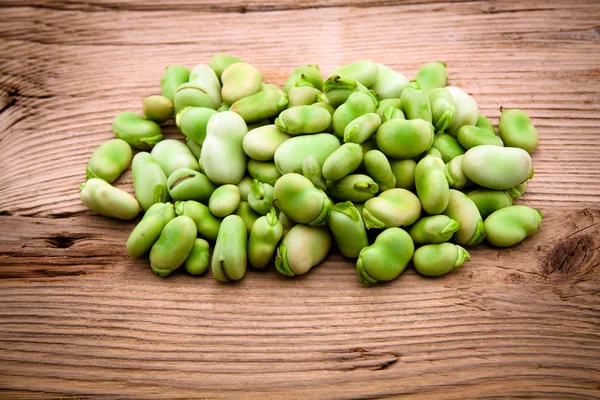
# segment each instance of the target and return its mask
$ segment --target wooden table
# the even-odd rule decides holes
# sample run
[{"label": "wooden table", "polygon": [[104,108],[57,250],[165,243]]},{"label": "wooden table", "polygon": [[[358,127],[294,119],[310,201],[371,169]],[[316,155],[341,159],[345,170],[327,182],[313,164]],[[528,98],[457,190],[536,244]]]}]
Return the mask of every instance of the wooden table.
[{"label": "wooden table", "polygon": [[[171,5],[130,0],[62,1],[4,0],[0,6],[0,283],[0,398],[370,398],[393,397],[445,399],[526,397],[587,399],[600,397],[600,5],[599,1],[410,1],[272,0],[241,2],[173,0]],[[305,276],[287,280],[273,269],[249,272],[242,282],[224,285],[208,276],[194,278],[180,272],[164,280],[151,273],[147,260],[128,257],[123,246],[135,222],[120,222],[92,214],[80,204],[77,190],[93,147],[112,137],[111,119],[121,111],[140,111],[143,97],[159,92],[159,79],[165,65],[206,63],[217,52],[233,53],[257,66],[269,82],[281,84],[295,67],[316,62],[326,74],[338,65],[366,58],[384,63],[412,77],[424,61],[447,61],[451,84],[467,89],[479,103],[481,112],[497,123],[500,106],[527,110],[540,134],[540,145],[533,155],[536,173],[520,203],[536,207],[545,214],[539,234],[512,248],[500,250],[483,245],[471,250],[472,262],[440,279],[426,279],[409,270],[393,282],[368,288],[358,283],[353,263],[336,254]],[[116,185],[132,192],[130,171]],[[180,137],[172,125],[165,128],[168,137]]]}]

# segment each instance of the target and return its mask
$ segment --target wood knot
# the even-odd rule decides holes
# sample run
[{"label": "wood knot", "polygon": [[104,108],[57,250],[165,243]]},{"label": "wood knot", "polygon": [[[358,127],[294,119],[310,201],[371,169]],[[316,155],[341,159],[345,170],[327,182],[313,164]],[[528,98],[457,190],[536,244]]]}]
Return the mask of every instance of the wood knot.
[{"label": "wood knot", "polygon": [[544,277],[559,280],[565,280],[580,279],[589,274],[593,273],[593,268],[600,264],[600,253],[598,240],[594,235],[586,234],[568,238],[556,244],[548,253],[543,263],[541,272]]}]

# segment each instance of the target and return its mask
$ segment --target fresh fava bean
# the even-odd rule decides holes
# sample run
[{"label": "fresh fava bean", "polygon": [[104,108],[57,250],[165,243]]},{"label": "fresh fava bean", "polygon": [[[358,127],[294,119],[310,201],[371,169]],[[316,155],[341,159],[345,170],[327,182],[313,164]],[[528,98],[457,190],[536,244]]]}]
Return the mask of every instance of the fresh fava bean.
[{"label": "fresh fava bean", "polygon": [[231,105],[225,102],[222,102],[220,106],[215,110],[218,112],[230,111]]},{"label": "fresh fava bean", "polygon": [[334,70],[331,75],[337,75],[354,79],[362,84],[366,87],[369,87],[374,84],[377,78],[379,69],[378,65],[372,61],[368,60],[362,60],[357,62],[339,67]]},{"label": "fresh fava bean", "polygon": [[211,267],[213,275],[216,279],[223,282],[237,280],[241,279],[245,275],[247,264],[247,232],[245,224],[242,218],[236,215],[230,215],[223,219],[216,242],[212,258]]},{"label": "fresh fava bean", "polygon": [[405,189],[394,188],[380,193],[377,197],[367,200],[364,205],[363,212],[363,219],[368,230],[373,228],[380,229],[391,227],[397,227],[408,226],[417,221],[421,213],[421,204],[417,196],[411,192]]},{"label": "fresh fava bean", "polygon": [[376,112],[381,118],[383,117],[383,113],[385,109],[389,107],[393,107],[397,109],[401,109],[401,101],[400,96],[397,97],[384,99],[380,100],[378,108]]},{"label": "fresh fava bean", "polygon": [[163,277],[169,275],[183,264],[192,250],[197,234],[196,227],[192,219],[186,216],[177,216],[166,224],[161,233],[158,239],[151,248],[149,257],[152,270],[155,274]]},{"label": "fresh fava bean", "polygon": [[513,188],[507,189],[507,191],[513,198],[515,200],[522,196],[525,192],[527,187],[527,181],[524,182],[518,185]]},{"label": "fresh fava bean", "polygon": [[[408,85],[409,81],[404,75],[389,68],[381,64],[377,64],[378,70],[377,76],[374,83],[369,87],[378,95],[380,100],[395,98],[399,98],[403,89]],[[394,106],[399,108],[399,106],[395,105]]]},{"label": "fresh fava bean", "polygon": [[484,145],[504,146],[502,139],[486,130],[477,127],[473,125],[465,125],[458,129],[457,139],[461,146],[467,150],[473,147]]},{"label": "fresh fava bean", "polygon": [[[201,149],[202,145],[191,139],[187,138],[186,139],[186,145],[190,150],[194,156],[194,157],[199,159],[200,157]],[[200,165],[200,170],[202,171],[201,167]]]},{"label": "fresh fava bean", "polygon": [[112,125],[112,129],[117,138],[124,140],[133,147],[140,150],[149,150],[164,138],[159,125],[153,121],[146,120],[141,116],[137,114],[129,112],[124,112],[117,115],[114,119]]},{"label": "fresh fava bean", "polygon": [[462,163],[462,169],[465,174],[470,180],[479,185],[491,189],[502,190],[511,188],[529,179],[533,176],[533,168],[530,155],[523,149],[511,147],[502,147],[490,145],[483,145],[472,148],[465,153]]},{"label": "fresh fava bean", "polygon": [[470,254],[463,247],[450,243],[443,243],[439,244],[430,244],[420,247],[414,252],[413,259],[414,268],[422,275],[434,277],[443,275],[461,266],[466,261],[470,260]]},{"label": "fresh fava bean", "polygon": [[412,120],[392,119],[382,124],[379,128],[376,135],[376,142],[379,149],[386,155],[393,158],[402,159],[416,157],[430,148],[434,140],[434,128],[432,124],[426,121],[420,119]]},{"label": "fresh fava bean", "polygon": [[378,185],[379,191],[383,191],[397,187],[396,186],[396,178],[392,170],[390,163],[385,154],[378,150],[369,150],[364,156],[364,167],[367,173]]},{"label": "fresh fava bean", "polygon": [[414,189],[415,185],[415,172],[417,163],[411,158],[403,160],[389,160],[391,168],[396,180],[396,188],[402,188],[408,190]]},{"label": "fresh fava bean", "polygon": [[206,137],[206,133],[208,122],[213,115],[217,114],[217,111],[206,107],[186,107],[178,111],[176,118],[176,125],[186,137],[195,141],[199,144],[202,145]]},{"label": "fresh fava bean", "polygon": [[[311,106],[316,107],[318,107],[326,109],[332,116],[335,111],[335,108],[329,103],[325,101],[318,101],[312,104],[311,105]],[[326,131],[330,131],[329,129]]]},{"label": "fresh fava bean", "polygon": [[158,239],[163,229],[169,221],[175,218],[175,212],[173,204],[169,203],[156,203],[149,208],[140,222],[136,226],[131,233],[127,241],[126,248],[127,253],[134,257],[140,257],[149,252],[151,248]]},{"label": "fresh fava bean", "polygon": [[323,98],[324,97],[319,90],[315,89],[311,82],[304,77],[300,77],[302,78],[288,91],[288,101],[289,99],[288,107],[292,107],[302,105],[311,105],[317,101],[318,97]]},{"label": "fresh fava bean", "polygon": [[352,258],[357,258],[361,250],[369,245],[366,230],[360,213],[350,201],[336,204],[332,206],[330,215],[327,224],[333,235],[337,246],[340,251],[345,257]]},{"label": "fresh fava bean", "polygon": [[241,217],[245,224],[248,236],[250,234],[254,224],[254,223],[262,216],[252,209],[247,201],[242,201],[239,205],[234,212],[234,215]]},{"label": "fresh fava bean", "polygon": [[288,104],[288,95],[277,87],[273,88],[263,84],[262,90],[252,95],[240,99],[231,105],[230,111],[238,113],[248,124],[277,116],[281,111],[285,109]]},{"label": "fresh fava bean", "polygon": [[441,158],[430,156],[426,156],[418,163],[415,172],[415,177],[416,191],[424,211],[431,215],[440,214],[445,210],[448,205],[449,199],[449,187],[445,172],[446,172],[445,164]]},{"label": "fresh fava bean", "polygon": [[203,89],[209,96],[212,101],[213,106],[212,108],[216,109],[220,107],[222,102],[221,93],[221,85],[219,79],[211,67],[206,64],[198,64],[191,70],[189,78],[189,83],[197,86]]},{"label": "fresh fava bean", "polygon": [[354,202],[364,202],[374,197],[379,191],[379,186],[371,177],[363,174],[352,174],[346,176],[339,180],[335,181],[327,181],[327,193],[333,198],[341,201],[346,200]]},{"label": "fresh fava bean", "polygon": [[191,83],[184,83],[176,90],[174,97],[174,111],[177,113],[184,108],[190,106],[194,107],[219,108],[215,106],[212,98],[203,88],[198,85]]},{"label": "fresh fava bean", "polygon": [[277,148],[284,142],[292,137],[288,134],[280,130],[275,124],[271,125],[267,125],[250,130],[243,138],[242,145],[245,153],[252,159],[260,161],[266,161],[273,160]]},{"label": "fresh fava bean", "polygon": [[167,180],[167,185],[169,192],[169,194],[173,200],[194,200],[206,204],[216,188],[214,184],[203,174],[197,171],[187,168],[181,168],[172,173]]},{"label": "fresh fava bean", "polygon": [[428,93],[432,90],[438,88],[443,88],[446,84],[448,76],[445,63],[441,62],[430,62],[422,65],[417,73],[415,79],[419,84],[422,90],[426,93]]},{"label": "fresh fava bean", "polygon": [[456,113],[456,107],[451,94],[444,88],[437,88],[429,91],[429,98],[432,115],[432,122],[435,128],[436,133],[443,133],[454,121]]},{"label": "fresh fava bean", "polygon": [[222,97],[225,102],[232,104],[241,99],[257,93],[262,89],[262,75],[258,70],[248,63],[241,62],[232,64],[223,71],[221,76],[222,88]]},{"label": "fresh fava bean", "polygon": [[487,217],[484,223],[487,242],[498,247],[509,247],[519,243],[536,232],[541,224],[542,220],[542,213],[535,209],[527,206],[519,205],[514,205],[497,210]]},{"label": "fresh fava bean", "polygon": [[146,119],[153,121],[159,124],[161,124],[167,121],[172,118],[174,110],[172,102],[167,98],[163,96],[157,95],[153,95],[148,97],[144,98],[143,103],[143,112]]},{"label": "fresh fava bean", "polygon": [[171,139],[161,141],[152,149],[151,154],[155,161],[159,164],[166,176],[170,176],[172,173],[181,168],[187,168],[195,170],[199,170],[199,166],[198,162],[189,149],[185,144],[177,140]]},{"label": "fresh fava bean", "polygon": [[314,155],[309,155],[304,158],[302,165],[302,175],[309,179],[313,184],[317,188],[324,191],[327,189],[326,182],[322,174],[322,168],[318,161]]},{"label": "fresh fava bean", "polygon": [[162,74],[161,81],[162,95],[166,98],[172,103],[173,103],[176,90],[183,84],[188,82],[190,72],[188,68],[184,66],[177,65],[175,66],[168,66]]},{"label": "fresh fava bean", "polygon": [[239,188],[235,185],[231,184],[226,184],[215,189],[208,201],[208,206],[211,213],[217,217],[225,217],[232,214],[238,206],[241,200],[241,196]]},{"label": "fresh fava bean", "polygon": [[452,96],[456,109],[456,115],[453,123],[448,128],[446,132],[455,138],[459,128],[465,125],[475,125],[478,118],[478,106],[476,101],[472,97],[462,90],[453,86],[447,86],[446,89]]},{"label": "fresh fava bean", "polygon": [[243,62],[243,60],[233,56],[226,54],[216,54],[209,60],[209,65],[213,70],[218,78],[220,79],[223,72],[227,67],[233,64]]},{"label": "fresh fava bean", "polygon": [[91,178],[86,182],[81,184],[79,188],[81,202],[89,209],[99,214],[117,219],[130,220],[136,217],[139,213],[140,207],[136,199],[128,193],[111,185],[103,180],[96,178]]},{"label": "fresh fava bean", "polygon": [[465,175],[462,169],[462,161],[465,155],[460,155],[455,157],[446,164],[446,177],[450,187],[455,189],[460,190],[472,184],[471,180]]},{"label": "fresh fava bean", "polygon": [[278,217],[279,221],[282,223],[283,229],[283,236],[285,236],[289,231],[292,227],[296,225],[296,222],[290,219],[285,213],[281,212],[279,212]]},{"label": "fresh fava bean", "polygon": [[248,162],[248,172],[253,179],[257,179],[262,182],[266,183],[273,186],[275,183],[282,175],[274,162],[270,161],[258,161],[250,159]]},{"label": "fresh fava bean", "polygon": [[148,210],[154,203],[165,203],[170,200],[167,183],[167,178],[161,167],[150,153],[144,152],[140,152],[133,158],[132,167],[132,177],[135,195],[143,211]]},{"label": "fresh fava bean", "polygon": [[282,176],[274,185],[274,205],[291,219],[302,224],[308,224],[314,226],[320,226],[326,223],[331,207],[331,201],[327,195],[322,191],[314,187],[311,181],[302,175],[295,173],[290,173]]},{"label": "fresh fava bean", "polygon": [[[282,143],[275,152],[274,157],[274,161],[278,169],[283,175],[291,172],[302,173],[302,163],[305,157],[309,155],[314,155],[319,163],[323,165],[325,161],[336,149],[340,147],[340,141],[336,136],[326,133],[296,136]],[[259,178],[258,179],[264,182],[266,181]]]},{"label": "fresh fava bean", "polygon": [[253,183],[253,178],[250,176],[246,175],[237,185],[240,190],[240,196],[242,201],[248,201],[248,197],[251,190],[251,187]]},{"label": "fresh fava bean", "polygon": [[298,68],[289,76],[285,83],[283,88],[284,92],[288,93],[291,88],[303,77],[311,83],[316,89],[321,90],[323,87],[323,77],[318,66],[316,65],[307,65]]},{"label": "fresh fava bean", "polygon": [[460,245],[477,245],[484,239],[484,232],[483,221],[475,204],[472,200],[463,193],[450,188],[450,199],[448,205],[443,214],[456,221],[460,224],[459,230],[455,232],[452,238],[454,242]]},{"label": "fresh fava bean", "polygon": [[388,107],[383,111],[382,122],[385,122],[394,119],[406,119],[404,113],[400,109],[393,107]]},{"label": "fresh fava bean", "polygon": [[517,147],[523,149],[529,153],[533,152],[537,146],[539,139],[537,130],[533,125],[529,117],[523,110],[513,109],[510,110],[501,108],[501,114],[498,126],[499,133],[506,146],[513,147]]},{"label": "fresh fava bean", "polygon": [[445,215],[435,215],[421,218],[411,226],[408,232],[416,245],[430,244],[434,244],[446,242],[450,240],[456,231],[460,229],[460,223],[453,219]]},{"label": "fresh fava bean", "polygon": [[321,107],[315,107],[304,105],[290,108],[281,112],[275,120],[275,125],[282,131],[292,135],[299,135],[317,133],[322,132],[328,128],[331,122],[332,118],[331,114],[325,109]]},{"label": "fresh fava bean", "polygon": [[177,215],[184,215],[190,217],[195,223],[198,234],[202,237],[208,240],[216,240],[220,228],[221,220],[212,215],[207,206],[196,201],[177,201],[175,204],[175,210]]},{"label": "fresh fava bean", "polygon": [[323,91],[324,91],[328,101],[333,107],[337,107],[346,102],[350,95],[358,91],[367,91],[367,88],[356,80],[347,77],[343,77],[336,75],[332,75],[323,83]]},{"label": "fresh fava bean", "polygon": [[283,226],[280,220],[278,219],[276,210],[272,207],[266,215],[260,217],[254,224],[251,231],[248,242],[248,260],[251,266],[255,268],[264,268],[272,260],[278,245],[283,235]]},{"label": "fresh fava bean", "polygon": [[382,123],[381,117],[376,113],[367,113],[356,118],[347,125],[344,130],[343,139],[345,143],[351,142],[361,144],[368,140],[375,134]]},{"label": "fresh fava bean", "polygon": [[426,121],[432,124],[432,113],[428,95],[425,91],[420,88],[418,82],[413,81],[402,91],[401,100],[401,109],[408,120],[421,119]]},{"label": "fresh fava bean", "polygon": [[[217,184],[237,184],[243,177],[246,171],[247,157],[243,150],[242,143],[244,135],[247,133],[247,127],[242,117],[235,113],[230,111],[226,111],[215,115],[208,121],[206,138],[203,144],[201,153],[202,165],[206,176],[213,182]],[[241,64],[233,64],[230,68]]]},{"label": "fresh fava bean", "polygon": [[284,236],[282,241],[277,250],[275,261],[275,265],[277,270],[284,275],[291,276],[304,274],[324,260],[331,248],[332,240],[329,230],[325,227],[318,227],[299,224],[291,228],[288,233]]},{"label": "fresh fava bean", "polygon": [[132,151],[130,146],[126,141],[119,139],[111,139],[98,146],[94,151],[86,168],[86,172],[87,178],[98,178],[110,183],[114,182],[129,165],[132,159]]},{"label": "fresh fava bean", "polygon": [[209,264],[210,252],[210,248],[209,243],[205,240],[198,237],[195,241],[191,251],[184,263],[184,266],[187,272],[193,275],[200,275],[206,272],[208,268]]},{"label": "fresh fava bean", "polygon": [[437,149],[441,153],[444,163],[448,163],[457,156],[465,154],[465,150],[459,143],[456,139],[448,134],[444,133],[440,133],[435,136],[432,147]]},{"label": "fresh fava bean", "polygon": [[336,109],[332,117],[333,129],[334,133],[341,139],[344,135],[346,127],[354,120],[362,115],[369,113],[376,113],[379,104],[376,96],[374,92],[365,90],[352,93],[345,102]]},{"label": "fresh fava bean", "polygon": [[483,129],[488,132],[495,135],[496,133],[494,128],[492,124],[489,120],[488,118],[481,114],[479,114],[475,125],[479,128]]},{"label": "fresh fava bean", "polygon": [[362,162],[363,156],[362,147],[360,144],[352,143],[345,143],[334,151],[325,161],[322,168],[322,174],[324,179],[334,181],[340,179],[356,170]]},{"label": "fresh fava bean", "polygon": [[499,209],[511,206],[513,205],[513,197],[506,191],[501,191],[489,189],[476,189],[466,194],[474,202],[478,209],[482,218],[484,220],[491,214]]},{"label": "fresh fava bean", "polygon": [[272,207],[273,197],[273,186],[265,183],[262,183],[256,179],[255,179],[251,188],[251,192],[248,197],[248,202],[251,208],[258,213],[262,215],[266,215]]},{"label": "fresh fava bean", "polygon": [[427,156],[431,156],[436,157],[440,159],[442,159],[442,156],[440,152],[436,149],[432,147],[426,152],[421,155],[421,159]]},{"label": "fresh fava bean", "polygon": [[408,233],[402,229],[393,227],[387,229],[378,235],[374,243],[370,246],[364,248],[360,253],[356,264],[359,281],[363,283],[374,283],[382,281],[389,281],[395,279],[405,270],[413,255],[414,251],[414,245]]}]

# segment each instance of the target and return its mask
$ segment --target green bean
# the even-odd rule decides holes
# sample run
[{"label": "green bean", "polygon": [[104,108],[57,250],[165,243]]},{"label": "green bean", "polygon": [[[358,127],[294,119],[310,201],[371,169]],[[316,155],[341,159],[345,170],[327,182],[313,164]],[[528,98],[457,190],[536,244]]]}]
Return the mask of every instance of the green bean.
[{"label": "green bean", "polygon": [[216,279],[223,282],[242,279],[245,274],[247,265],[247,232],[245,224],[242,218],[236,215],[230,215],[223,219],[215,245],[211,263],[211,267],[213,275]]},{"label": "green bean", "polygon": [[184,263],[184,266],[187,272],[193,275],[200,275],[206,272],[209,266],[210,248],[209,243],[205,240],[198,237],[195,241],[191,251]]},{"label": "green bean", "polygon": [[144,98],[143,103],[143,112],[146,119],[151,120],[159,124],[161,124],[167,121],[172,118],[174,110],[172,102],[167,98],[163,96],[157,95],[153,95],[148,97]]},{"label": "green bean", "polygon": [[325,259],[331,247],[332,239],[328,229],[324,227],[318,227],[299,224],[291,228],[284,237],[276,252],[275,265],[277,270],[284,275],[291,276],[304,274]]},{"label": "green bean", "polygon": [[289,173],[284,175],[275,183],[274,190],[274,205],[286,214],[290,219],[302,224],[308,224],[314,226],[320,226],[326,223],[331,207],[331,202],[327,195],[322,191],[314,187],[310,180],[299,174],[295,173]]},{"label": "green bean", "polygon": [[129,112],[124,112],[117,115],[113,120],[112,129],[116,137],[125,141],[135,148],[141,150],[148,150],[161,141],[163,137],[160,126],[153,121],[146,120],[141,116],[137,114]]},{"label": "green bean", "polygon": [[327,224],[333,235],[337,246],[340,251],[345,257],[352,258],[357,258],[361,250],[369,245],[365,227],[360,212],[354,206],[352,202],[348,201],[332,206],[330,215]]},{"label": "green bean", "polygon": [[529,153],[533,152],[537,146],[539,139],[537,130],[533,125],[529,117],[524,111],[516,109],[509,110],[501,108],[501,114],[498,126],[499,134],[506,145],[510,147],[517,147],[523,149]]},{"label": "green bean", "polygon": [[264,268],[272,259],[275,253],[277,246],[283,235],[283,226],[281,222],[277,217],[276,209],[272,208],[267,214],[261,217],[255,222],[250,234],[248,244],[248,260],[251,266],[258,268]]},{"label": "green bean", "polygon": [[87,178],[98,178],[110,183],[114,182],[130,164],[132,159],[132,150],[128,143],[120,139],[111,139],[98,146],[94,151],[86,168],[86,172]]},{"label": "green bean", "polygon": [[184,215],[191,218],[195,224],[198,234],[202,237],[208,240],[216,240],[220,228],[221,220],[212,215],[207,206],[196,201],[190,200],[192,201],[179,201],[175,202],[175,211],[177,215]]},{"label": "green bean", "polygon": [[416,250],[413,256],[413,263],[417,271],[422,275],[434,277],[443,275],[450,272],[456,268],[460,267],[464,262],[470,259],[469,253],[463,247],[450,243],[443,243],[439,244],[430,244],[423,246]]},{"label": "green bean", "polygon": [[169,191],[169,194],[173,200],[194,200],[206,204],[216,188],[214,184],[203,174],[197,171],[187,168],[181,168],[172,173],[167,180],[167,187]]},{"label": "green bean", "polygon": [[421,218],[411,226],[408,232],[415,244],[419,245],[428,244],[434,244],[446,242],[450,240],[456,231],[460,229],[461,224],[455,220],[445,215],[435,215]]},{"label": "green bean", "polygon": [[485,228],[486,240],[491,244],[498,247],[508,247],[519,243],[526,238],[533,235],[538,229],[542,221],[542,213],[533,208],[521,205],[516,205],[499,209],[487,217],[484,224]]},{"label": "green bean", "polygon": [[175,93],[178,87],[185,83],[187,83],[189,78],[190,72],[188,68],[184,66],[177,65],[175,66],[168,66],[163,73],[161,79],[162,95],[166,98],[173,104]]},{"label": "green bean", "polygon": [[134,218],[138,215],[140,208],[139,204],[135,198],[128,193],[122,190],[112,186],[108,183],[98,178],[91,178],[86,182],[81,184],[79,188],[81,202],[89,209],[99,214],[110,217],[126,220],[130,220]]},{"label": "green bean", "polygon": [[405,270],[413,255],[414,251],[414,245],[409,235],[403,229],[397,228],[389,228],[378,235],[374,243],[370,246],[363,248],[360,253],[356,264],[359,281],[363,283],[375,283],[381,281],[389,281],[395,279]]},{"label": "green bean", "polygon": [[380,193],[377,197],[367,200],[364,205],[363,212],[363,219],[368,230],[374,228],[381,229],[391,227],[397,227],[408,226],[417,221],[421,213],[421,204],[417,196],[406,189],[394,188]]},{"label": "green bean", "polygon": [[155,274],[163,277],[169,275],[183,264],[192,250],[195,242],[197,233],[195,225],[191,218],[184,216],[178,216],[168,222],[163,229],[158,239],[151,248],[149,257],[152,270]]}]

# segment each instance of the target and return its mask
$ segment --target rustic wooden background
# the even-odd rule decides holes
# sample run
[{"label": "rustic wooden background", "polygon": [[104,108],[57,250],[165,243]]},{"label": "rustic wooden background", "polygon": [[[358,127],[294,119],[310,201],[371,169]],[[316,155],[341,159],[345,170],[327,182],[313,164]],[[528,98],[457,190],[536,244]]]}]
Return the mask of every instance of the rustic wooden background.
[{"label": "rustic wooden background", "polygon": [[[445,399],[524,397],[590,399],[600,395],[600,1],[431,1],[319,0],[209,1],[174,0],[169,3],[128,0],[1,0],[0,11],[0,398],[374,398],[393,397]],[[85,166],[93,148],[111,137],[111,119],[122,110],[140,111],[142,97],[159,92],[159,76],[166,65],[206,63],[214,52],[233,53],[260,68],[267,80],[280,85],[295,67],[316,62],[326,74],[338,65],[366,58],[389,65],[412,77],[422,63],[433,60],[447,61],[451,84],[464,88],[478,100],[481,111],[496,123],[500,106],[525,109],[542,135],[533,157],[537,173],[521,202],[543,210],[545,220],[538,234],[520,245],[501,251],[483,245],[472,250],[472,261],[445,278],[426,279],[409,270],[398,280],[370,288],[358,283],[352,263],[335,254],[306,276],[288,280],[274,271],[250,272],[242,282],[224,285],[207,276],[195,278],[179,273],[164,280],[151,273],[147,261],[127,257],[124,244],[134,223],[109,220],[86,211],[79,201],[77,187],[85,177]],[[132,192],[131,176],[128,172],[116,184]],[[176,138],[173,126],[165,130]]]}]

